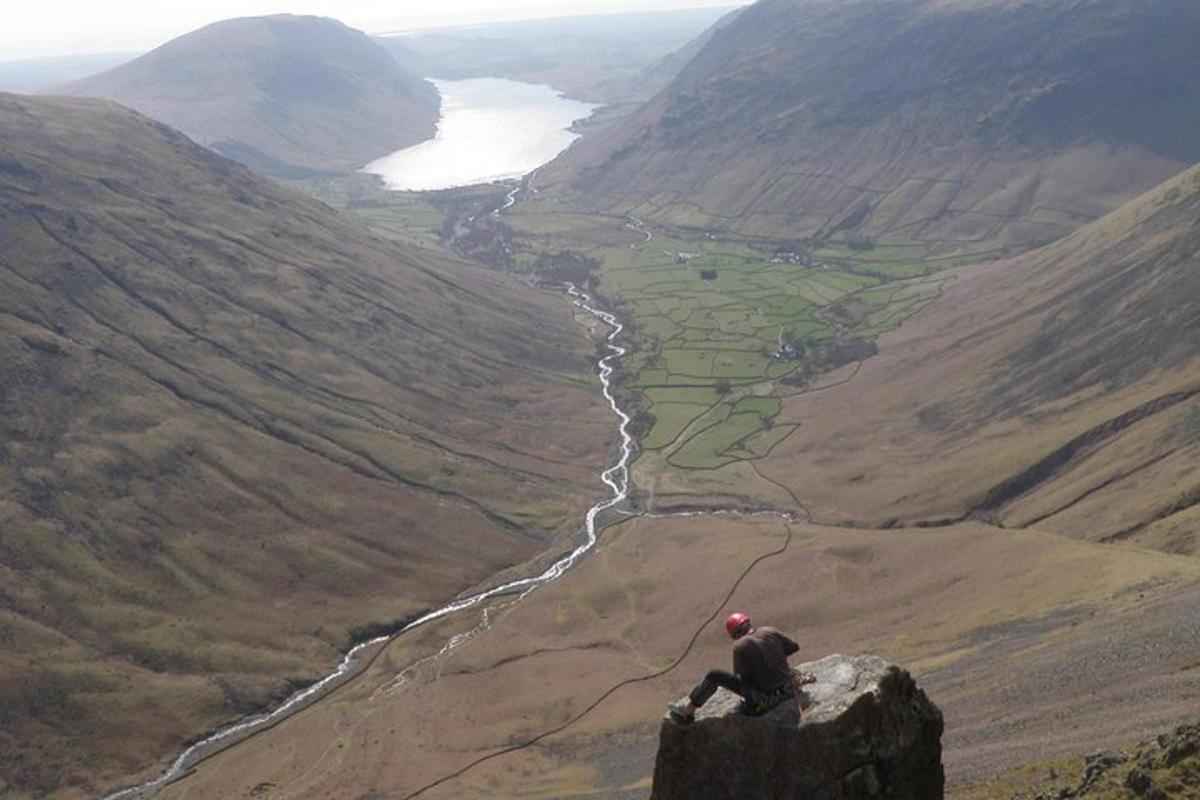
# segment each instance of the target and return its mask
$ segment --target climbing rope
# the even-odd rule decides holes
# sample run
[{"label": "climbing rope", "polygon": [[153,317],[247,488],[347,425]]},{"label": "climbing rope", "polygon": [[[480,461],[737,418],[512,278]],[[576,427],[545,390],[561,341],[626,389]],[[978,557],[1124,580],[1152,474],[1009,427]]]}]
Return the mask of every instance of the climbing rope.
[{"label": "climbing rope", "polygon": [[617,692],[629,686],[661,678],[673,671],[689,656],[702,633],[714,622],[750,573],[762,562],[781,555],[787,551],[793,539],[793,530],[790,524],[785,524],[787,535],[782,546],[776,550],[760,555],[744,569],[722,600],[713,611],[696,629],[682,653],[663,669],[649,674],[624,680],[610,688],[574,717],[525,741],[477,758],[459,769],[435,780],[404,796],[402,800],[411,800],[434,788],[460,777],[477,767],[492,760],[533,747],[545,739],[563,732],[584,718]]}]

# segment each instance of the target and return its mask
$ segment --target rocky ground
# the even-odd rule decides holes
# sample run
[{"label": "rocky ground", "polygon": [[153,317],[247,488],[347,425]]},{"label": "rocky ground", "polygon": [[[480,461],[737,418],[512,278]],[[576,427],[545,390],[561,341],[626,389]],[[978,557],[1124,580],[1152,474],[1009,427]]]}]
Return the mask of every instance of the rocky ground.
[{"label": "rocky ground", "polygon": [[741,714],[741,699],[723,689],[699,711],[693,724],[681,724],[669,719],[662,722],[650,800],[721,800],[753,797],[864,800],[883,797],[942,797],[944,786],[941,740],[944,718],[909,673],[879,657],[836,655],[795,667],[795,678],[809,673],[814,680],[806,690],[758,718]]},{"label": "rocky ground", "polygon": [[1089,798],[1093,800],[1167,800],[1171,798],[1200,798],[1200,724],[1180,726],[1174,731],[1125,750],[1097,752],[1086,757],[1081,765],[1069,775],[1060,775],[1052,770],[1045,775],[1043,782],[1029,789],[1012,794],[1012,800],[1068,800],[1072,798]]}]

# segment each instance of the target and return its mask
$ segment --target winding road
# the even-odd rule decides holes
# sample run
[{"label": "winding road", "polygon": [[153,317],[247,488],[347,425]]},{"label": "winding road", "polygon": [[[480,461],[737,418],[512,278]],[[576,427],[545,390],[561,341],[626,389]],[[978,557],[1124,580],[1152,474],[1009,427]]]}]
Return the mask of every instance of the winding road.
[{"label": "winding road", "polygon": [[[637,218],[632,216],[627,216],[628,221],[624,226],[625,228],[643,235],[646,237],[643,246],[653,240],[653,235],[646,227],[644,222]],[[631,245],[631,247],[636,247],[636,245]]]}]

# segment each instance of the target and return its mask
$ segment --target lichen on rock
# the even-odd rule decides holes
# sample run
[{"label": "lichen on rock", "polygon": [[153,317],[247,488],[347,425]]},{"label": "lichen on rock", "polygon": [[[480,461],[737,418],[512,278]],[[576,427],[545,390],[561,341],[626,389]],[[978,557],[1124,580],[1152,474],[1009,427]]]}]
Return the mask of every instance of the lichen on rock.
[{"label": "lichen on rock", "polygon": [[942,714],[906,671],[876,656],[832,656],[796,667],[797,672],[812,672],[818,679],[805,692],[758,718],[738,714],[739,699],[721,689],[687,726],[666,719],[662,723],[651,800],[746,800],[869,800],[886,797],[896,800],[932,800],[943,797],[944,775],[941,759]]}]

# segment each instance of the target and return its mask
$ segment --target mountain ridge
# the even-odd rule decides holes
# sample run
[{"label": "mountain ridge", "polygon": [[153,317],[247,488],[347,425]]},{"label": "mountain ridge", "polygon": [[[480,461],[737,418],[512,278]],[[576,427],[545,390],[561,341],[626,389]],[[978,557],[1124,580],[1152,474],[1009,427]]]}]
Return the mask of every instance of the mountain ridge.
[{"label": "mountain ridge", "polygon": [[[1197,122],[1192,98],[1200,87],[1200,71],[1187,55],[1189,31],[1200,32],[1200,16],[1194,6],[1174,0],[1156,0],[1150,8],[1124,0],[1093,0],[1084,4],[989,1],[954,5],[927,0],[832,2],[825,0],[762,0],[717,32],[668,88],[628,118],[576,146],[539,173],[539,185],[584,208],[624,213],[655,223],[747,235],[924,244],[947,251],[1023,249],[1053,241],[1200,159],[1200,151],[1186,134]],[[1157,44],[1140,57],[1148,39]],[[1155,114],[1137,114],[1150,103]]]}]

